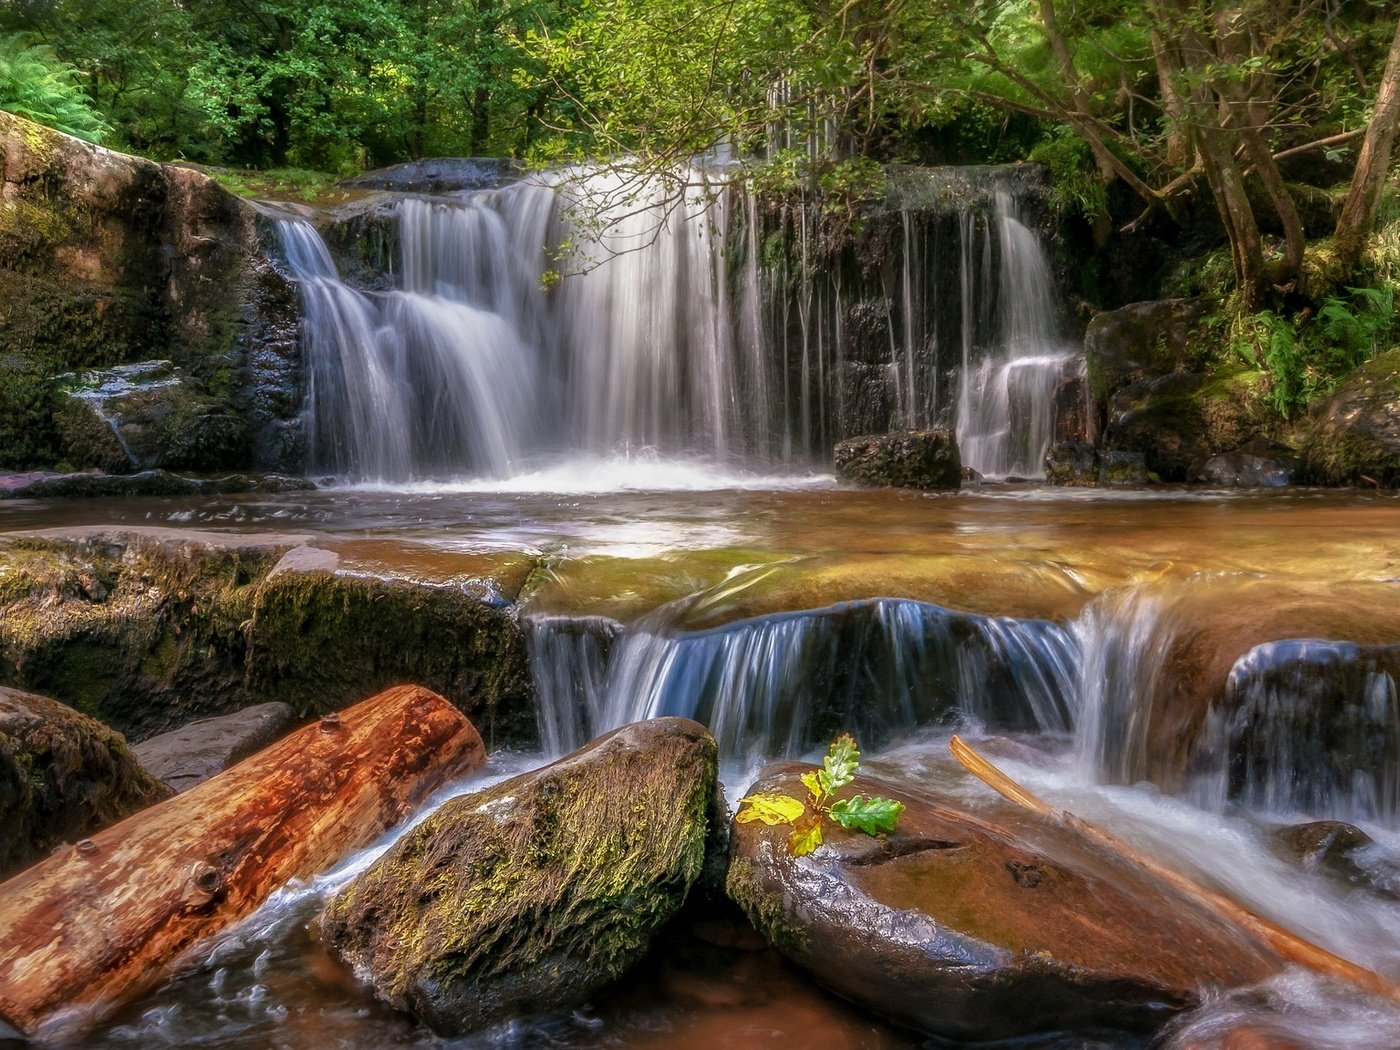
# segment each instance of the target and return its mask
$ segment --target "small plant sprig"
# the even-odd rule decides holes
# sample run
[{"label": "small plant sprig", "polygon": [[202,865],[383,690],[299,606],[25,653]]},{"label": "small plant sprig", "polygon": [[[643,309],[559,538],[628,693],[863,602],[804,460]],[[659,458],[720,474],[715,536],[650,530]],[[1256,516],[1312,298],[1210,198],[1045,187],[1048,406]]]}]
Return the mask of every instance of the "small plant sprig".
[{"label": "small plant sprig", "polygon": [[742,797],[736,818],[740,823],[761,822],[769,826],[792,825],[793,829],[788,839],[788,846],[792,856],[802,856],[812,852],[823,843],[823,819],[828,817],[846,829],[858,829],[872,836],[892,831],[905,807],[901,802],[877,796],[866,799],[858,794],[849,798],[832,801],[833,792],[854,780],[860,754],[856,741],[850,734],[842,734],[833,741],[821,767],[803,775],[801,779],[810,792],[809,804],[786,795],[760,794]]}]

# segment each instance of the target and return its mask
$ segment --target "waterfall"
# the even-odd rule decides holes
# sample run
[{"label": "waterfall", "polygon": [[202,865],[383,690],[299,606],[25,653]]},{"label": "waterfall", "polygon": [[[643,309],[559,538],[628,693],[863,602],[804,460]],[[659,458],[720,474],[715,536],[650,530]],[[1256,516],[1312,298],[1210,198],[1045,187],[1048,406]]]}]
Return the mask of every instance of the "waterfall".
[{"label": "waterfall", "polygon": [[530,639],[541,739],[552,752],[561,753],[606,730],[650,717],[676,715],[698,719],[710,728],[727,760],[751,761],[782,754],[796,754],[842,729],[853,730],[868,747],[889,739],[898,731],[936,722],[969,721],[994,729],[1068,733],[1077,654],[1074,638],[1064,627],[1044,621],[975,616],[911,601],[877,600],[742,621],[707,631],[676,631],[657,621],[630,627],[551,616],[532,621]]},{"label": "waterfall", "polygon": [[[726,168],[695,166],[644,178],[613,169],[567,169],[496,188],[433,197],[398,195],[379,205],[395,230],[394,291],[364,291],[342,280],[324,242],[308,220],[284,216],[279,223],[284,252],[301,289],[307,382],[306,411],[312,469],[354,480],[390,483],[512,477],[582,457],[685,456],[736,470],[806,467],[825,460],[835,440],[858,433],[955,421],[965,463],[990,476],[1037,476],[1051,434],[1053,394],[1076,360],[1058,338],[1054,286],[1043,245],[1021,215],[1022,192],[1012,175],[935,172],[926,177],[947,192],[937,210],[891,203],[893,267],[882,277],[849,260],[850,243],[834,236],[816,205],[801,200],[775,209]],[[950,298],[942,288],[953,265],[959,294]],[[940,381],[943,372],[958,373],[957,389]]]},{"label": "waterfall", "polygon": [[962,462],[988,477],[1043,477],[1045,455],[1054,434],[1053,404],[1056,388],[1079,367],[1078,355],[1057,332],[1058,301],[1048,260],[1036,234],[1023,223],[1013,197],[1001,188],[995,194],[994,224],[999,258],[996,325],[991,350],[978,359],[971,325],[977,306],[972,300],[976,284],[968,278],[980,267],[989,270],[990,240],[981,259],[975,258],[976,236],[965,224],[962,262],[965,329],[958,398],[956,431]]}]

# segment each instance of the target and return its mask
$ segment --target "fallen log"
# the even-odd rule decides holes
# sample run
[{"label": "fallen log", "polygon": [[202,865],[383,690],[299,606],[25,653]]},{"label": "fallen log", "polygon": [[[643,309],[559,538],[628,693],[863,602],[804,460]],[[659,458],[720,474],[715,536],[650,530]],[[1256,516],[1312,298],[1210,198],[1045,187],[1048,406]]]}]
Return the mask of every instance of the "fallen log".
[{"label": "fallen log", "polygon": [[422,687],[396,687],[296,732],[185,793],[140,812],[22,872],[0,886],[0,1018],[26,1036],[45,1041],[69,1039],[149,988],[192,946],[258,908],[283,882],[323,871],[406,816],[442,783],[480,766],[486,757],[480,736],[464,716],[438,695]]},{"label": "fallen log", "polygon": [[1081,835],[1213,910],[1220,918],[1263,940],[1282,958],[1312,971],[1350,983],[1369,993],[1400,1002],[1400,985],[1383,975],[1358,965],[1260,916],[1229,897],[1154,858],[1145,855],[1111,833],[1051,805],[1019,784],[955,734],[950,741],[950,752],[963,767],[1007,799],[1028,810],[1074,829]]}]

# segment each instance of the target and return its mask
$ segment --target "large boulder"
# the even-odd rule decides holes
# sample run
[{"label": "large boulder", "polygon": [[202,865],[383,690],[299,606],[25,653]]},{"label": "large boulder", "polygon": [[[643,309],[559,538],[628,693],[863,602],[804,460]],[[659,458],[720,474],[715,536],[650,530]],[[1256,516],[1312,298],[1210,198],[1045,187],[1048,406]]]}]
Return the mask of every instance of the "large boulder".
[{"label": "large boulder", "polygon": [[936,489],[957,489],[961,486],[962,466],[957,445],[950,431],[945,428],[932,429],[855,437],[839,442],[834,448],[834,464],[839,475],[848,480],[867,485],[931,490]]},{"label": "large boulder", "polygon": [[1180,372],[1132,382],[1111,395],[1103,450],[1142,453],[1147,469],[1164,481],[1177,482],[1190,480],[1205,461],[1217,454],[1238,448],[1255,438],[1272,436],[1282,423],[1265,398],[1265,382],[1258,373],[1230,369],[1208,375]]},{"label": "large boulder", "polygon": [[1202,299],[1171,299],[1134,303],[1095,315],[1086,328],[1084,345],[1089,384],[1098,403],[1105,406],[1113,393],[1127,385],[1166,374],[1195,371],[1197,367],[1193,344],[1200,325],[1210,307],[1209,301]]},{"label": "large boulder", "polygon": [[300,389],[296,289],[271,261],[279,249],[271,222],[200,172],[116,153],[0,111],[0,469],[48,466],[64,460],[54,416],[62,406],[60,375],[161,358],[183,369],[200,396],[216,402],[225,418],[244,422],[248,439],[232,442],[209,468],[298,469],[300,464]]},{"label": "large boulder", "polygon": [[79,468],[93,467],[115,473],[156,468],[179,470],[214,470],[231,463],[246,463],[249,459],[247,426],[228,401],[207,396],[190,377],[167,361],[149,361],[66,377],[55,419],[63,459]]},{"label": "large boulder", "polygon": [[1336,485],[1372,484],[1387,488],[1400,487],[1400,348],[1379,355],[1360,367],[1341,386],[1326,406],[1304,451],[1304,473],[1307,480],[1317,484]]},{"label": "large boulder", "polygon": [[141,767],[119,733],[51,699],[0,686],[0,827],[6,831],[0,842],[0,880],[48,854],[56,845],[88,835],[172,794],[168,787]]},{"label": "large boulder", "polygon": [[1235,450],[1210,457],[1195,472],[1193,481],[1225,487],[1270,488],[1287,486],[1293,482],[1298,472],[1297,456],[1290,447],[1262,439],[1256,439]]},{"label": "large boulder", "polygon": [[461,1034],[516,1013],[555,1011],[578,1003],[611,982],[642,957],[656,932],[677,912],[701,872],[716,789],[717,748],[699,723],[667,718],[630,725],[553,764],[444,804],[329,903],[320,921],[323,939],[382,999],[423,1019],[441,1034]]},{"label": "large boulder", "polygon": [[142,767],[177,792],[188,790],[223,771],[284,735],[296,722],[295,714],[288,704],[273,702],[257,705],[226,715],[198,720],[135,745],[132,750]]},{"label": "large boulder", "polygon": [[[1222,925],[1217,915],[1066,829],[1035,818],[1005,804],[973,812],[942,796],[917,794],[863,775],[840,795],[876,793],[905,803],[896,831],[880,840],[827,823],[825,844],[803,858],[790,855],[787,826],[734,823],[728,891],[775,946],[833,990],[899,1023],[950,1039],[1001,1039],[1045,1030],[1099,1027],[1151,1031],[1170,1013],[1197,1003],[1204,989],[1250,984],[1280,970],[1284,964],[1262,943]],[[749,791],[806,797],[799,777],[811,767],[784,762],[769,768]]]}]

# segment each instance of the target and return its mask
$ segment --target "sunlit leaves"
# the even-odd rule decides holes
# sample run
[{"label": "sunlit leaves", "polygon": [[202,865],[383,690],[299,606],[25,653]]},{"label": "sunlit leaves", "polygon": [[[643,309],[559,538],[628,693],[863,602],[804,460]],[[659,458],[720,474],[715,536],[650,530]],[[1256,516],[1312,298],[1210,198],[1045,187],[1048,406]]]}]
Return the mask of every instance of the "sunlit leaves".
[{"label": "sunlit leaves", "polygon": [[850,829],[855,828],[872,835],[893,831],[900,815],[906,807],[900,802],[880,797],[864,798],[859,794],[850,798],[837,801],[828,812],[829,816],[843,827]]},{"label": "sunlit leaves", "polygon": [[777,794],[758,794],[742,798],[736,820],[742,823],[761,822],[770,826],[793,823],[806,812],[806,806],[800,800]]}]

